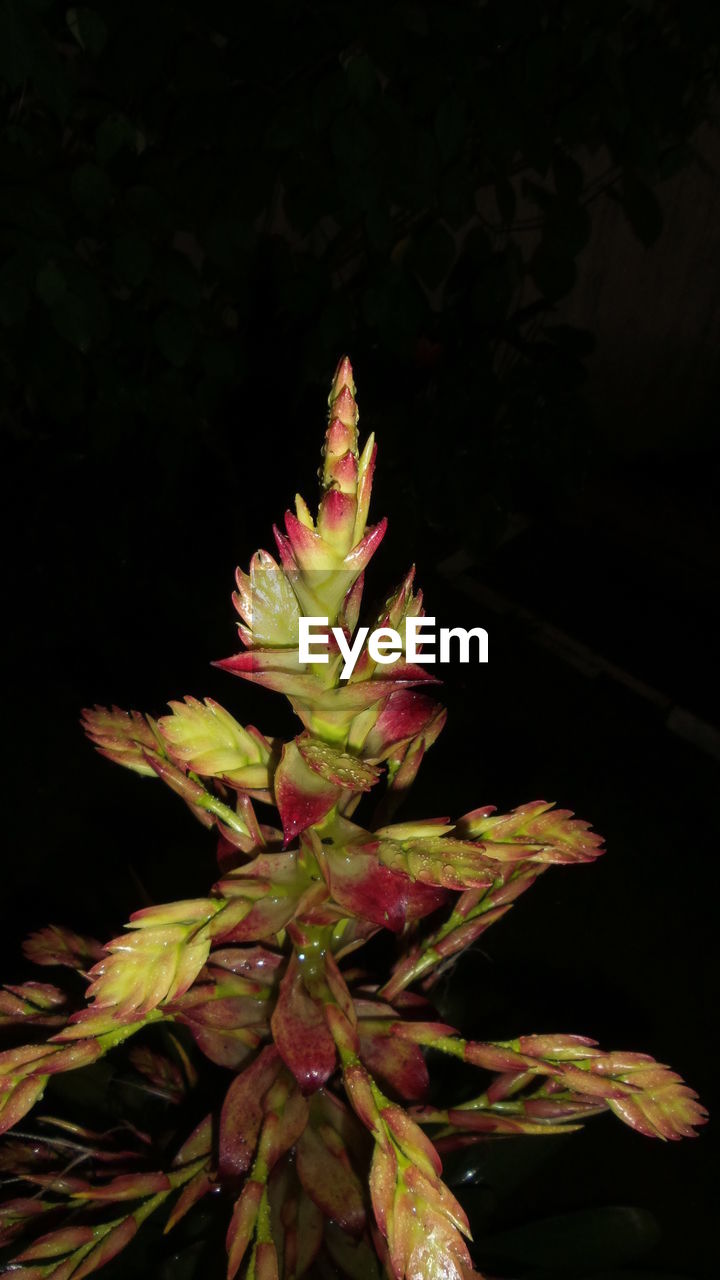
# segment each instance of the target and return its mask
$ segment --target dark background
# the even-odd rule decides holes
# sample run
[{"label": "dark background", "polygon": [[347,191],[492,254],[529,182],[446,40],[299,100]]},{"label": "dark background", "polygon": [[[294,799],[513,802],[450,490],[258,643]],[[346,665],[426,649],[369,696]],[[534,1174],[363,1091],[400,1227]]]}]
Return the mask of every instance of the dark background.
[{"label": "dark background", "polygon": [[[231,579],[299,489],[312,499],[331,369],[346,349],[355,363],[363,428],[378,431],[380,450],[374,513],[390,515],[388,541],[373,566],[378,591],[414,561],[437,622],[488,627],[491,664],[447,671],[450,724],[430,756],[407,813],[457,813],[490,801],[504,808],[541,795],[573,808],[607,836],[608,856],[594,867],[552,871],[458,970],[452,1015],[477,1036],[566,1029],[667,1060],[712,1100],[714,866],[717,856],[717,444],[720,233],[715,116],[719,14],[715,3],[501,1],[348,5],[174,1],[71,9],[42,0],[4,0],[0,7],[0,74],[5,80],[0,197],[0,361],[4,434],[5,724],[3,974],[21,975],[20,939],[49,919],[107,937],[142,900],[204,893],[214,871],[211,842],[166,792],[113,770],[84,743],[76,721],[82,705],[111,702],[159,713],[168,697],[211,695],[269,733],[292,731],[285,707],[207,666],[235,649]],[[589,1206],[638,1205],[659,1219],[661,1238],[637,1231],[638,1268],[648,1274],[711,1275],[712,1130],[693,1143],[654,1145],[604,1119],[573,1139],[511,1153],[490,1230]],[[599,1275],[594,1242],[575,1273]],[[477,1222],[490,1210],[474,1187]]]}]

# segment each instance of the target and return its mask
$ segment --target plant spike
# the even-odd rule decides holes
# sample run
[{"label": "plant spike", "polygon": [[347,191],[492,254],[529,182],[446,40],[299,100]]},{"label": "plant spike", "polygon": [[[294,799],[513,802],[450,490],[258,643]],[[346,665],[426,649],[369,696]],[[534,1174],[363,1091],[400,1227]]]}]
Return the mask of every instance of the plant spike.
[{"label": "plant spike", "polygon": [[[39,1116],[42,1132],[7,1137],[0,1147],[0,1170],[11,1167],[24,1192],[0,1204],[0,1244],[18,1244],[11,1271],[20,1280],[81,1280],[122,1251],[149,1215],[166,1206],[166,1233],[218,1187],[232,1199],[227,1228],[228,1280],[298,1280],[317,1261],[354,1280],[464,1280],[474,1277],[466,1213],[442,1180],[441,1154],[496,1135],[568,1133],[605,1110],[644,1135],[670,1139],[691,1136],[707,1117],[695,1094],[674,1072],[641,1053],[605,1052],[581,1036],[525,1035],[511,1041],[473,1042],[435,1019],[429,995],[437,978],[551,866],[592,862],[602,851],[602,839],[569,812],[539,800],[498,816],[489,805],[454,819],[392,820],[446,719],[425,666],[400,651],[388,665],[376,661],[362,636],[364,571],[385,535],[385,520],[367,526],[376,450],[372,434],[361,448],[353,368],[344,356],[332,378],[316,515],[300,495],[275,534],[278,558],[259,550],[235,577],[241,652],[216,665],[287,696],[302,725],[288,742],[243,724],[211,698],[175,700],[160,719],[116,708],[85,711],[83,727],[100,754],[145,778],[161,778],[217,838],[218,878],[205,897],[148,907],[134,914],[125,931],[104,945],[54,925],[30,935],[24,953],[33,964],[68,968],[88,984],[84,995],[32,980],[0,989],[0,1027],[27,1029],[33,1042],[0,1051],[0,1132],[10,1131],[33,1110],[54,1075],[87,1066],[111,1051],[128,1083],[177,1116],[197,1086],[203,1057],[227,1074],[215,1107],[172,1149],[126,1122],[102,1135],[54,1116]],[[486,1075],[471,1101],[429,1104],[429,1051],[450,1055]],[[424,610],[412,568],[370,623],[399,632]],[[331,632],[319,660],[301,661],[299,639],[302,616],[324,617],[357,652],[351,677],[343,679],[343,645]],[[382,928],[396,933],[400,954],[391,974],[366,974],[346,961]],[[374,818],[365,796],[380,787]],[[422,921],[438,911],[441,922],[425,931]]]}]

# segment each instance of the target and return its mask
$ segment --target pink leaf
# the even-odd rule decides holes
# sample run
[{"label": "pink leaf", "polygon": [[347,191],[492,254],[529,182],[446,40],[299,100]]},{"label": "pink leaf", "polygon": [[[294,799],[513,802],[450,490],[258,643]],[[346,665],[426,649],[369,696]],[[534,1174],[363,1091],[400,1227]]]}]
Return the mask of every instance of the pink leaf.
[{"label": "pink leaf", "polygon": [[23,945],[23,951],[27,959],[38,965],[52,965],[65,966],[75,969],[84,970],[101,957],[104,950],[102,944],[95,939],[83,936],[61,926],[50,925],[28,936]]},{"label": "pink leaf", "polygon": [[286,844],[308,827],[319,823],[337,801],[341,789],[334,783],[328,781],[310,768],[299,751],[297,742],[293,741],[284,746],[281,760],[276,770],[273,782],[275,801],[280,812]]},{"label": "pink leaf", "polygon": [[221,1112],[219,1144],[219,1166],[221,1174],[226,1177],[235,1178],[248,1171],[253,1157],[263,1117],[262,1103],[264,1096],[276,1078],[282,1064],[275,1046],[267,1046],[260,1053],[253,1063],[234,1079],[226,1095]]},{"label": "pink leaf", "polygon": [[298,1144],[296,1158],[298,1176],[305,1190],[325,1216],[338,1223],[340,1227],[354,1235],[361,1235],[365,1226],[365,1216],[362,1187],[342,1147],[332,1143],[333,1131],[329,1130],[327,1134],[328,1142],[315,1127],[307,1126]]},{"label": "pink leaf", "polygon": [[303,981],[297,956],[293,955],[281,984],[277,1003],[271,1019],[272,1033],[280,1055],[304,1091],[311,1092],[323,1085],[336,1068],[336,1054],[334,1042],[327,1028],[322,1008],[308,993]]},{"label": "pink leaf", "polygon": [[137,1225],[134,1218],[130,1216],[114,1227],[86,1257],[78,1269],[72,1271],[73,1280],[81,1280],[113,1259],[130,1243],[137,1231]]},{"label": "pink leaf", "polygon": [[390,1027],[377,1020],[361,1019],[358,1025],[360,1056],[372,1074],[403,1099],[410,1102],[420,1102],[426,1097],[429,1084],[428,1069],[420,1046],[400,1039],[392,1035]]},{"label": "pink leaf", "polygon": [[250,1179],[245,1184],[235,1206],[226,1239],[228,1258],[227,1280],[233,1280],[239,1269],[253,1235],[264,1189],[262,1184]]}]

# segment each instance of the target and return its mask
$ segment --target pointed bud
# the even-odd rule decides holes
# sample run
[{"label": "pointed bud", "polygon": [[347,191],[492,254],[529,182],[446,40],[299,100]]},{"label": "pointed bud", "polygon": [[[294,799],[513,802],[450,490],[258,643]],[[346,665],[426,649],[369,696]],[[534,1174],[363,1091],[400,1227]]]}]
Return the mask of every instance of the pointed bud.
[{"label": "pointed bud", "polygon": [[226,1245],[228,1260],[227,1280],[232,1280],[237,1274],[253,1235],[264,1192],[263,1184],[255,1180],[247,1180],[235,1206],[226,1239]]},{"label": "pointed bud", "polygon": [[[241,639],[247,647],[269,644],[276,646],[292,646],[298,643],[298,620],[300,609],[291,585],[283,570],[269,553],[261,550],[251,558],[248,575],[238,568],[236,572],[237,591],[233,596],[233,604],[246,626],[240,628]],[[312,520],[307,520],[304,506],[298,508],[298,523],[312,531]],[[298,569],[293,563],[294,573]]]},{"label": "pointed bud", "polygon": [[101,943],[95,939],[80,935],[61,926],[49,925],[30,935],[23,944],[23,953],[28,960],[39,966],[64,966],[81,971],[86,969],[105,952]]},{"label": "pointed bud", "polygon": [[355,398],[356,390],[351,363],[347,356],[342,356],[334,373],[328,400],[328,404],[332,414],[335,403],[346,389],[349,393],[351,398]]},{"label": "pointed bud", "polygon": [[202,776],[219,777],[240,788],[255,790],[266,790],[269,782],[268,767],[271,746],[258,733],[251,734],[214,700],[207,698],[202,702],[187,696],[184,702],[169,702],[173,715],[159,718],[158,725],[170,756],[180,765]]},{"label": "pointed bud", "polygon": [[109,709],[97,706],[83,711],[81,723],[85,732],[100,753],[112,761],[141,774],[153,776],[153,769],[147,758],[158,751],[158,741],[147,718],[137,711],[126,712],[117,707]]}]

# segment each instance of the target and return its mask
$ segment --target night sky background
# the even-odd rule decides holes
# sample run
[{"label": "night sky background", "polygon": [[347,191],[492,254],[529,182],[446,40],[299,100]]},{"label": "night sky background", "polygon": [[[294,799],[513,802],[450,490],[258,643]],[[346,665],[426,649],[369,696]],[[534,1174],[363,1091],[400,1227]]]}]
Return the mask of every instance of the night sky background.
[{"label": "night sky background", "polygon": [[[495,0],[341,6],[268,0],[251,8],[224,0],[103,3],[73,10],[44,0],[4,0],[0,7],[0,73],[4,103],[0,172],[0,341],[5,601],[3,977],[22,977],[21,938],[49,920],[106,938],[143,902],[204,894],[215,873],[212,841],[168,792],[109,766],[82,739],[79,709],[97,702],[161,713],[168,698],[209,695],[269,734],[293,732],[293,717],[280,701],[209,666],[237,649],[230,596],[236,564],[244,565],[298,491],[313,500],[329,377],[346,350],[354,364],[363,433],[375,429],[380,444],[373,513],[391,518],[386,543],[373,563],[370,593],[394,584],[412,561],[438,624],[487,627],[491,662],[445,671],[449,725],[427,759],[407,817],[548,798],[590,820],[607,837],[608,855],[594,866],[552,870],[458,968],[442,1012],[478,1038],[546,1030],[595,1035],[605,1046],[643,1050],[674,1066],[712,1105],[717,991],[713,984],[720,702],[717,668],[720,147],[716,130],[719,8],[699,0]],[[713,1125],[695,1143],[652,1144],[604,1117],[570,1139],[509,1141],[460,1193],[491,1242],[476,1255],[489,1274],[587,1277],[715,1275]],[[635,1215],[588,1216],[526,1238],[527,1223],[606,1206],[636,1206]]]}]

